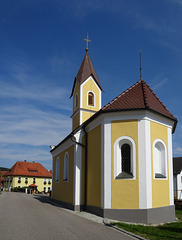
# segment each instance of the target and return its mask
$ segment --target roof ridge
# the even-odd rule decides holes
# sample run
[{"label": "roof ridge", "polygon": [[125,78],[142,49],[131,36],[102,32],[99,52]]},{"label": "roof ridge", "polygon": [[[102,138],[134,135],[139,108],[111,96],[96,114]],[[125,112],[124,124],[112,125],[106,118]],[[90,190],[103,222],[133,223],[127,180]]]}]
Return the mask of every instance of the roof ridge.
[{"label": "roof ridge", "polygon": [[117,100],[122,96],[124,95],[131,90],[141,82],[139,81],[143,81],[141,80],[140,80],[134,84],[120,94],[112,100],[107,104],[106,105],[102,107],[102,111],[103,110]]},{"label": "roof ridge", "polygon": [[141,81],[142,90],[143,94],[144,105],[148,108],[149,106],[147,95],[146,91],[146,87],[145,86],[146,82],[145,81],[141,79],[140,81]]}]

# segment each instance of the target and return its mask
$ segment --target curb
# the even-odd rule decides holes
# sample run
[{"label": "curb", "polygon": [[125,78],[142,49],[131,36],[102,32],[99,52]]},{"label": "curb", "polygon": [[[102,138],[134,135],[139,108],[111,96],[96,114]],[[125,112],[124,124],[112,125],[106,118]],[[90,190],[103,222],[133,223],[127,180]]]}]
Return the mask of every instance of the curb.
[{"label": "curb", "polygon": [[127,231],[112,224],[111,224],[107,218],[103,218],[103,221],[104,225],[109,226],[107,227],[111,227],[119,231],[131,236],[137,238],[135,239],[144,240],[149,240],[147,239],[146,239],[140,236],[133,233]]}]

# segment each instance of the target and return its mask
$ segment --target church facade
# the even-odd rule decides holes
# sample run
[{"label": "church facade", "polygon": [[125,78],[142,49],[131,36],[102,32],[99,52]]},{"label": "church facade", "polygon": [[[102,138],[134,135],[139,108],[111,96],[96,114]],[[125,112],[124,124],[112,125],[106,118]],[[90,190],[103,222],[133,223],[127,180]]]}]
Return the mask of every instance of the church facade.
[{"label": "church facade", "polygon": [[71,96],[73,100],[72,127],[72,132],[61,142],[51,150],[53,161],[52,197],[67,207],[77,211],[86,210],[106,218],[129,222],[146,223],[156,223],[167,222],[175,220],[175,215],[173,185],[172,146],[172,134],[175,130],[177,119],[172,115],[155,94],[145,81],[141,79],[102,108],[101,101],[102,88],[95,71],[87,50],[74,81]]}]

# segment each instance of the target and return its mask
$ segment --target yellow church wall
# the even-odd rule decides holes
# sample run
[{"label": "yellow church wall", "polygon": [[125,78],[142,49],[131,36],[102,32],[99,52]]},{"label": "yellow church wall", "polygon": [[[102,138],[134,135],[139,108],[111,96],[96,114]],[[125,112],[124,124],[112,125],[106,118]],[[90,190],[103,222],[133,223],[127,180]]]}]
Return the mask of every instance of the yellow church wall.
[{"label": "yellow church wall", "polygon": [[94,113],[82,111],[82,122],[84,122],[91,117]]},{"label": "yellow church wall", "polygon": [[[73,95],[73,113],[79,108],[80,104],[80,86],[77,81],[76,82]],[[78,94],[78,106],[79,107],[75,108],[75,95]]]},{"label": "yellow church wall", "polygon": [[[83,88],[82,90],[83,94],[82,103],[82,108],[90,110],[97,111],[99,110],[99,101],[100,91],[97,86],[94,80],[90,77],[88,81],[87,79],[87,82],[83,84]],[[88,106],[88,101],[87,101],[88,96],[87,95],[89,91],[90,91],[94,92],[95,98],[95,106]]]},{"label": "yellow church wall", "polygon": [[[111,124],[111,130],[112,162],[112,188],[111,192],[112,196],[112,208],[115,209],[139,209],[139,189],[138,168],[138,121],[136,120],[129,120],[127,121],[112,121]],[[114,179],[114,144],[117,139],[122,136],[128,136],[132,138],[135,142],[136,146],[136,179]]]},{"label": "yellow church wall", "polygon": [[153,122],[151,122],[151,146],[152,152],[151,150],[152,168],[152,206],[155,207],[161,207],[170,205],[169,186],[169,179],[154,179],[153,174],[153,142],[154,144],[155,139],[160,139],[165,143],[167,150],[167,174],[169,177],[169,173],[168,154],[168,132],[167,127],[157,123]]},{"label": "yellow church wall", "polygon": [[87,162],[87,170],[88,168],[87,177],[87,205],[91,206],[100,207],[101,207],[101,125],[99,125],[88,133],[88,137]]},{"label": "yellow church wall", "polygon": [[79,113],[77,114],[73,117],[72,124],[72,130],[76,129],[80,124],[79,117],[80,119],[80,114]]},{"label": "yellow church wall", "polygon": [[[60,153],[55,157],[53,159],[53,198],[57,200],[73,204],[73,186],[74,168],[74,145],[73,145],[68,148]],[[64,157],[66,152],[68,152],[69,156],[69,168],[68,181],[63,181],[64,171]],[[60,160],[59,182],[55,182],[56,164],[56,160],[58,156]]]}]

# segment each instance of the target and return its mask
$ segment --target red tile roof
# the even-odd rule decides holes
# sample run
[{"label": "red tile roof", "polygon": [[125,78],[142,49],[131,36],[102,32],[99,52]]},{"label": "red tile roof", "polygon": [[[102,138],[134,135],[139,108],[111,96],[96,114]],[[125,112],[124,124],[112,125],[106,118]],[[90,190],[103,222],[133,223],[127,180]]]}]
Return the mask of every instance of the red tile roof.
[{"label": "red tile roof", "polygon": [[74,89],[76,82],[77,80],[80,85],[90,76],[92,76],[94,79],[99,88],[103,91],[99,81],[96,73],[90,58],[88,54],[88,52],[86,52],[86,53],[80,67],[78,72],[75,78],[72,90],[72,92],[70,97],[72,97]]},{"label": "red tile roof", "polygon": [[102,108],[101,111],[106,111],[127,110],[134,110],[145,109],[149,110],[149,109],[161,114],[176,121],[178,120],[169,112],[169,111],[156,95],[149,86],[144,80],[140,80],[135,84],[122,93]]},{"label": "red tile roof", "polygon": [[24,176],[31,177],[29,176],[36,177],[46,177],[51,178],[52,176],[52,172],[49,171],[39,163],[22,161],[17,161],[13,166],[4,176]]}]

